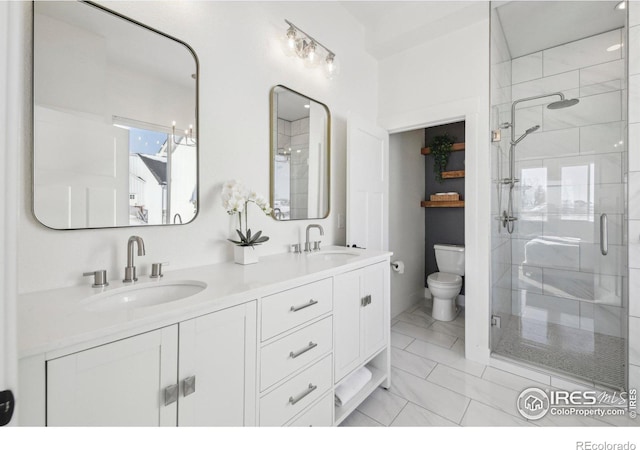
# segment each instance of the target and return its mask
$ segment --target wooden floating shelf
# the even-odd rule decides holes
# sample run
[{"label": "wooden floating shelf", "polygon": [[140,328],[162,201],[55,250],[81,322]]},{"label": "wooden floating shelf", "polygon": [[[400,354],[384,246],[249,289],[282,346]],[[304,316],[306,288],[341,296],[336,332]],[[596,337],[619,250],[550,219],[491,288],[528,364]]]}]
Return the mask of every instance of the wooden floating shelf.
[{"label": "wooden floating shelf", "polygon": [[[464,151],[465,149],[465,143],[454,143],[452,146],[452,151]],[[421,154],[423,155],[427,155],[431,153],[431,151],[430,147],[426,147],[421,149]]]},{"label": "wooden floating shelf", "polygon": [[464,207],[464,200],[458,201],[421,201],[421,207],[430,208],[451,208]]},{"label": "wooden floating shelf", "polygon": [[465,176],[465,170],[460,170],[456,171],[443,171],[441,174],[442,178],[445,179],[464,178]]}]

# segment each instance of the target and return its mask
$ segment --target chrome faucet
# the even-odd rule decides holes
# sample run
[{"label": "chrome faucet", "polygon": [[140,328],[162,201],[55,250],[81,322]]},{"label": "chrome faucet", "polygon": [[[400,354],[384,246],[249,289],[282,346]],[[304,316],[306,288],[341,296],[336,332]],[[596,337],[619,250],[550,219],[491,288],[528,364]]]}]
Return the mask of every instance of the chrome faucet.
[{"label": "chrome faucet", "polygon": [[127,252],[127,265],[125,268],[125,277],[122,282],[128,283],[137,281],[138,279],[136,276],[136,268],[134,264],[134,244],[138,243],[137,244],[138,250],[138,256],[142,256],[145,255],[145,249],[144,242],[142,238],[138,236],[132,236],[128,239]]},{"label": "chrome faucet", "polygon": [[[318,228],[321,236],[324,236],[324,231],[322,226],[318,224],[311,224],[306,227],[306,233],[305,252],[309,252],[312,251],[310,239],[309,241],[310,228]],[[315,241],[315,245],[314,250],[319,250],[320,248],[320,241]]]}]

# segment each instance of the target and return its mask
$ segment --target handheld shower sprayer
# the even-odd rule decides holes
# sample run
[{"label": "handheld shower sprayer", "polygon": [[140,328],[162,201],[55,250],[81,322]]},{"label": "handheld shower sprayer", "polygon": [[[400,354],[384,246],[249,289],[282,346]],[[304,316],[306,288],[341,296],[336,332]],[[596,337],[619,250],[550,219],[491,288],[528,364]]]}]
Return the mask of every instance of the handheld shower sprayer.
[{"label": "handheld shower sprayer", "polygon": [[525,133],[516,140],[511,142],[511,145],[515,145],[519,143],[521,141],[528,135],[536,131],[540,128],[540,125],[536,125],[526,130]]}]

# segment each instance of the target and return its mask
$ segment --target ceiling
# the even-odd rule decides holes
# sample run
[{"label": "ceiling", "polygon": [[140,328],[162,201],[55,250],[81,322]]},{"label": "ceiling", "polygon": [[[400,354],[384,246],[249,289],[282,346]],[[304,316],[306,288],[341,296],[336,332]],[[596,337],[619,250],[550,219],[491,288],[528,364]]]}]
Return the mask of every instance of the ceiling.
[{"label": "ceiling", "polygon": [[618,1],[512,1],[499,6],[497,11],[512,58],[518,57],[608,31],[624,26],[626,12],[614,9]]},{"label": "ceiling", "polygon": [[341,5],[361,24],[365,32],[365,45],[368,52],[377,59],[381,60],[401,52],[475,23],[485,18],[489,7],[486,2],[472,1],[444,1],[340,1]]},{"label": "ceiling", "polygon": [[[473,24],[485,18],[488,10],[488,4],[484,1],[347,1],[339,2],[362,26],[365,34],[365,48],[376,59],[381,60]],[[514,58],[624,26],[625,13],[614,9],[618,1],[516,1],[491,3],[497,10],[513,59]]]}]

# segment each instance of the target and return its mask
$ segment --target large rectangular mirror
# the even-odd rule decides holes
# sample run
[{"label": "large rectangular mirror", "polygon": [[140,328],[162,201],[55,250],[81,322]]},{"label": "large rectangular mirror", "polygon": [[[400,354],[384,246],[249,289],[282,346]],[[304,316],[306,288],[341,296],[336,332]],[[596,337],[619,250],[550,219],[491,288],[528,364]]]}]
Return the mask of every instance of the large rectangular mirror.
[{"label": "large rectangular mirror", "polygon": [[89,2],[65,1],[34,1],[33,127],[34,131],[33,167],[33,209],[35,217],[43,224],[53,229],[77,229],[188,223],[196,217],[198,208],[198,165],[197,112],[198,64],[195,54],[186,44]]},{"label": "large rectangular mirror", "polygon": [[273,88],[271,92],[271,187],[270,194],[273,207],[273,217],[278,220],[320,219],[329,215],[330,172],[330,113],[327,106],[290,89],[280,85]]}]

